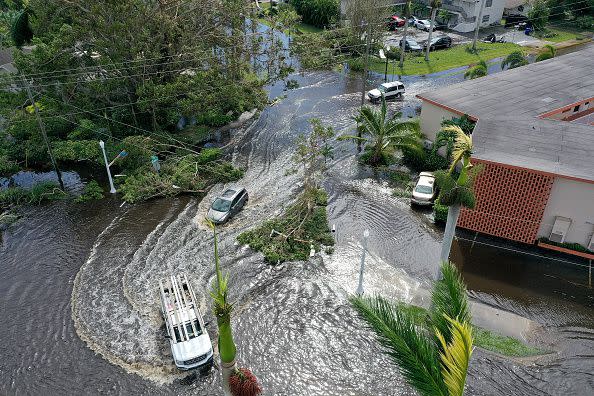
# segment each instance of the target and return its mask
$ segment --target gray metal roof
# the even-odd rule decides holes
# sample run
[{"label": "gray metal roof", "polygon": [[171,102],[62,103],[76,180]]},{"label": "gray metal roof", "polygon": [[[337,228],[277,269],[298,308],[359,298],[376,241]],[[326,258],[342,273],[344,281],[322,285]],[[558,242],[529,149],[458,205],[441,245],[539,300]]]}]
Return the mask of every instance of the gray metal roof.
[{"label": "gray metal roof", "polygon": [[541,114],[594,96],[594,45],[590,45],[582,50],[549,60],[453,85],[448,87],[418,95],[423,99],[428,99],[476,117],[478,121],[473,133],[474,153],[473,157],[490,161],[572,177],[594,181],[594,126],[572,122],[537,118]]}]

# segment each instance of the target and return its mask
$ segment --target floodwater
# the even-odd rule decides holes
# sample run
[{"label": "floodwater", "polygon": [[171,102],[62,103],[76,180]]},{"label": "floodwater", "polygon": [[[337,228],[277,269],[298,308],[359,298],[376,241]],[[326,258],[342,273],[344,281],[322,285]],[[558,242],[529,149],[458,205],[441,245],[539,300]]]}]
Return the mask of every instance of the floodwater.
[{"label": "floodwater", "polygon": [[[418,287],[428,288],[432,264],[437,261],[442,230],[434,226],[425,212],[412,210],[406,200],[391,196],[391,189],[356,164],[353,143],[339,142],[325,184],[329,194],[329,221],[336,226],[337,249],[331,257],[324,254],[306,263],[287,263],[277,266],[265,265],[261,256],[236,243],[236,236],[242,231],[281,212],[296,194],[300,175],[289,172],[295,137],[308,131],[310,118],[318,118],[341,133],[352,130],[352,118],[360,104],[360,81],[336,72],[318,72],[295,76],[301,87],[284,93],[280,85],[271,88],[271,97],[287,94],[285,98],[265,110],[252,126],[232,133],[232,159],[247,170],[243,182],[250,192],[250,204],[232,221],[219,229],[222,267],[230,273],[230,297],[235,303],[233,325],[240,365],[250,367],[262,382],[266,395],[413,395],[388,358],[381,354],[371,332],[365,329],[345,298],[357,289],[362,230],[370,229],[369,251],[365,275],[365,291],[407,301]],[[181,374],[173,367],[158,309],[157,280],[172,272],[187,272],[202,302],[213,340],[217,331],[207,292],[213,279],[212,234],[201,222],[210,199],[225,187],[218,186],[201,202],[185,197],[121,206],[117,197],[90,204],[54,203],[31,209],[23,220],[4,233],[0,254],[1,331],[0,394],[175,394],[220,395],[220,377],[216,366],[209,375]],[[476,349],[468,379],[468,395],[586,395],[594,393],[594,296],[575,266],[460,240],[453,250],[476,300],[518,313],[545,325],[558,352],[532,361],[512,361]],[[415,115],[420,104],[415,94],[461,80],[461,74],[404,78],[407,89],[406,99],[389,104],[392,110]]]}]

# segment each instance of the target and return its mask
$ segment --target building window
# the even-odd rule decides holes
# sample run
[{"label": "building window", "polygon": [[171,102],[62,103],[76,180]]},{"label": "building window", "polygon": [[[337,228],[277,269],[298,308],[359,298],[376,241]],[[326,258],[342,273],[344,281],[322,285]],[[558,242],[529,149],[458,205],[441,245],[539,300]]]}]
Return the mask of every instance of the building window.
[{"label": "building window", "polygon": [[484,15],[482,18],[482,22],[485,23],[485,22],[489,22],[490,16],[491,15]]},{"label": "building window", "polygon": [[486,0],[485,7],[486,8],[491,7],[492,5],[492,0]]}]

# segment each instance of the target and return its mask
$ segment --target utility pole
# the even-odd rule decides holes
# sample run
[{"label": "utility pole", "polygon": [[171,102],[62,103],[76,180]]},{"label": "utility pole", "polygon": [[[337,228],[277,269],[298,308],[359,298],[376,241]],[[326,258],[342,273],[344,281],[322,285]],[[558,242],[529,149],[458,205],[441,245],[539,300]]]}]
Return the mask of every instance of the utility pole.
[{"label": "utility pole", "polygon": [[409,22],[409,20],[411,16],[411,1],[407,0],[404,6],[405,6],[405,23],[404,28],[403,37],[401,38],[399,67],[402,69],[403,67],[405,53],[406,47],[407,33]]},{"label": "utility pole", "polygon": [[363,278],[365,265],[365,261],[367,246],[367,242],[369,235],[369,230],[365,229],[363,236],[363,247],[361,260],[358,289],[357,287],[357,293],[360,297],[364,292],[363,287]]},{"label": "utility pole", "polygon": [[62,176],[54,157],[48,137],[46,133],[45,127],[39,113],[39,109],[35,101],[31,91],[31,88],[27,80],[21,75],[21,79],[27,91],[28,97],[34,109],[34,111],[41,133],[47,148],[48,153],[53,167],[57,176],[61,190],[65,190],[64,184],[62,178]]},{"label": "utility pole", "polygon": [[[362,78],[361,104],[362,109],[365,103],[366,89],[366,85],[368,70],[369,57],[371,37],[370,32],[370,23],[364,22],[366,29],[364,33],[366,42],[365,49],[365,55],[364,72]],[[359,153],[362,151],[361,132],[358,127],[357,135],[359,138],[357,142],[357,150]]]},{"label": "utility pole", "polygon": [[[479,31],[482,20],[483,9],[485,4],[485,0],[482,0],[481,6],[480,7],[477,21],[475,29],[474,37],[472,47],[472,51],[475,52],[476,50],[476,45],[478,38]],[[477,2],[479,1],[481,0],[477,0]]]}]

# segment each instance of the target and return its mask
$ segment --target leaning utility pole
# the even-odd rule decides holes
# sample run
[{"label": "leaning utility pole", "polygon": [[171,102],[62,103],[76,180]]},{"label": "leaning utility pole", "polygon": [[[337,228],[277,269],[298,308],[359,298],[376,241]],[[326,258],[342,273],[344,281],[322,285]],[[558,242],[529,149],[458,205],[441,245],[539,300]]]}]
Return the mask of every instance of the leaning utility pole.
[{"label": "leaning utility pole", "polygon": [[[472,52],[476,51],[476,43],[477,43],[480,26],[482,22],[482,16],[485,3],[485,0],[482,0],[481,7],[480,6],[477,22],[475,29],[474,37],[472,47]],[[481,0],[477,0],[477,2],[479,1]]]},{"label": "leaning utility pole", "polygon": [[45,142],[50,159],[53,167],[55,171],[61,188],[63,190],[65,189],[61,173],[55,160],[48,137],[46,133],[45,127],[39,113],[39,109],[33,97],[30,86],[27,80],[22,75],[21,77],[22,81],[27,91],[28,97],[31,102],[34,109],[35,114],[42,136]]},{"label": "leaning utility pole", "polygon": [[[366,87],[367,78],[369,63],[369,58],[371,38],[370,29],[370,24],[365,22],[366,28],[364,33],[366,37],[365,38],[366,42],[365,47],[365,55],[364,72],[362,78],[361,104],[361,109],[365,105]],[[360,153],[362,150],[361,132],[359,128],[357,128],[357,134],[359,138],[357,142],[357,151]]]}]

